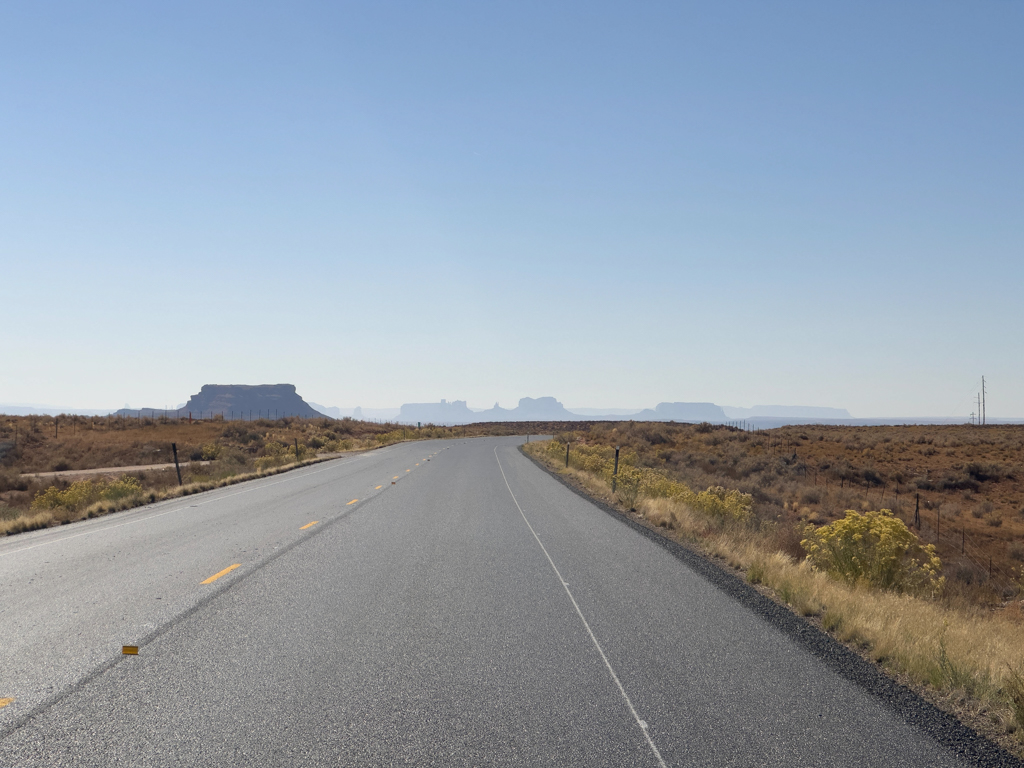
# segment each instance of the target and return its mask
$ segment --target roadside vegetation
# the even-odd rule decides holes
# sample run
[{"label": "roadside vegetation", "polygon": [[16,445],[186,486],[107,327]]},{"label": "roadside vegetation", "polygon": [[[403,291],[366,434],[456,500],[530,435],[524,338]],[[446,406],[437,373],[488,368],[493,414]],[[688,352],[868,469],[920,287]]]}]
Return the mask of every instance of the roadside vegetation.
[{"label": "roadside vegetation", "polygon": [[[749,433],[727,427],[639,423],[603,424],[526,445],[526,452],[594,496],[722,562],[759,589],[816,624],[962,720],[1019,755],[1024,755],[1024,585],[1018,559],[1010,554],[1021,541],[1021,507],[1017,507],[1024,429],[995,427],[854,428],[806,427]],[[987,525],[985,515],[1000,515],[1002,525]],[[614,475],[614,446],[620,446],[618,475]],[[945,515],[929,526],[926,516]],[[896,482],[900,488],[900,506],[896,506]]]},{"label": "roadside vegetation", "polygon": [[[139,419],[112,417],[0,417],[0,535],[8,535],[70,522],[243,481],[309,464],[321,457],[368,450],[406,440],[461,436],[468,430],[429,426],[420,429],[346,419],[341,420],[284,418],[279,420],[225,421],[219,416],[209,420]],[[151,465],[155,468],[123,472],[115,470],[104,474],[74,475],[75,470]],[[172,443],[177,445],[182,483],[173,467],[158,467],[173,462]],[[31,477],[33,473],[68,472],[64,477]]]}]

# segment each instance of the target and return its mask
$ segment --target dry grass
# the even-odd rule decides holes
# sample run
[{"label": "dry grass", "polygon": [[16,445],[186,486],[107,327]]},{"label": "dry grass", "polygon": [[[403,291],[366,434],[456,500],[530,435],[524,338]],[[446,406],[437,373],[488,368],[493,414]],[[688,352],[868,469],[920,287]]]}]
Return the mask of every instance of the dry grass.
[{"label": "dry grass", "polygon": [[60,523],[55,518],[52,512],[47,511],[39,513],[26,515],[21,515],[12,519],[4,520],[0,520],[0,534],[9,535],[50,527]]},{"label": "dry grass", "polygon": [[[786,526],[764,519],[752,525],[731,524],[700,514],[672,498],[643,498],[636,510],[652,525],[743,572],[747,580],[765,590],[799,614],[817,622],[839,640],[850,645],[900,679],[907,681],[965,722],[1020,755],[1024,720],[1024,684],[1019,672],[1024,653],[1024,618],[1017,602],[1008,610],[992,611],[970,604],[957,604],[849,586],[812,569],[804,559],[784,551],[792,546]],[[566,470],[538,444],[525,449],[531,456],[574,480],[595,497],[615,503],[610,486],[603,478],[578,470]]]},{"label": "dry grass", "polygon": [[[878,427],[796,426],[751,433],[724,426],[624,422],[596,424],[564,433],[563,437],[589,445],[616,446],[637,454],[637,466],[653,468],[696,489],[718,485],[752,494],[757,516],[800,530],[809,522],[818,525],[840,519],[847,510],[892,509],[907,525],[914,525],[918,497],[920,527],[913,528],[924,543],[936,544],[949,587],[948,599],[999,609],[1015,595],[1022,561],[1017,553],[1024,544],[1024,425],[975,426],[963,425]],[[798,547],[785,550],[796,557],[802,554]]]},{"label": "dry grass", "polygon": [[[220,419],[192,422],[161,419],[74,418],[22,417],[0,420],[0,535],[9,535],[106,513],[258,476],[263,470],[314,457],[317,451],[353,451],[364,450],[401,439],[390,426],[350,421],[283,419],[279,421],[225,422]],[[183,486],[174,469],[143,469],[131,473],[143,490],[116,501],[101,502],[83,510],[78,507],[42,509],[32,503],[51,486],[62,492],[80,478],[32,478],[23,473],[162,464],[172,461],[172,443],[177,444]],[[100,485],[122,473],[113,472],[108,476],[88,476]],[[198,460],[211,460],[203,466]]]},{"label": "dry grass", "polygon": [[[311,419],[289,419],[226,422],[220,418],[192,422],[169,419],[135,419],[68,417],[0,417],[0,450],[3,468],[16,468],[19,473],[28,473],[167,463],[173,460],[171,444],[176,442],[181,463],[203,459],[204,449],[212,445],[225,454],[236,454],[248,460],[263,456],[270,443],[293,447],[296,441],[310,449],[341,450],[373,446],[403,438],[401,430],[389,425],[350,420]],[[11,449],[16,439],[18,448]]]},{"label": "dry grass", "polygon": [[234,474],[214,480],[208,480],[169,487],[162,490],[148,490],[113,501],[99,501],[81,510],[57,509],[20,515],[12,519],[0,520],[0,535],[8,535],[62,525],[85,519],[89,519],[169,499],[177,498],[280,473],[317,463],[326,459],[314,459],[286,464],[260,472]]}]

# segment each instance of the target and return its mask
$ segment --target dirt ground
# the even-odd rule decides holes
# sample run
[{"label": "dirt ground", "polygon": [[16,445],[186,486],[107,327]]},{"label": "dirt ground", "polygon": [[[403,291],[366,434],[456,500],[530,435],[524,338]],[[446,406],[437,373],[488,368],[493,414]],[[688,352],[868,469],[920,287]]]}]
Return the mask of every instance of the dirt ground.
[{"label": "dirt ground", "polygon": [[635,451],[641,465],[662,469],[698,489],[718,484],[753,494],[758,516],[790,524],[794,533],[793,554],[800,554],[798,537],[807,523],[818,525],[843,517],[846,510],[891,509],[918,533],[923,542],[936,544],[952,588],[978,588],[994,602],[1017,592],[1024,558],[1024,425],[976,426],[964,425],[872,427],[794,426],[749,433],[729,426],[626,423],[597,425],[570,434],[585,443],[608,445]]}]

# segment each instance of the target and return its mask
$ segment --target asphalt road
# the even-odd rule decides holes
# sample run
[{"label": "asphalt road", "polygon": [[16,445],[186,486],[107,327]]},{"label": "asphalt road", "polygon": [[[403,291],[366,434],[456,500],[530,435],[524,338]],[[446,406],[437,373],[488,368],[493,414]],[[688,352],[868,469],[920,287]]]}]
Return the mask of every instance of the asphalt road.
[{"label": "asphalt road", "polygon": [[[110,517],[10,538],[0,544],[0,699],[15,699],[0,709],[0,766],[471,766],[494,765],[613,766],[957,766],[969,765],[647,538],[572,493],[517,452],[518,437],[401,445]],[[122,655],[122,645],[139,645],[138,656]]]}]

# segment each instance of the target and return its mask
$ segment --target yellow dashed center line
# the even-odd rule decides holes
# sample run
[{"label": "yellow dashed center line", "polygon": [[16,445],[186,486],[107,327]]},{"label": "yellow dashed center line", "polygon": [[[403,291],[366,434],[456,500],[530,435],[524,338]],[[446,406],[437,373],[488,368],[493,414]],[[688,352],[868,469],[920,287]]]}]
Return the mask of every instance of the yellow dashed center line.
[{"label": "yellow dashed center line", "polygon": [[313,521],[301,527],[300,526],[300,530],[304,530],[309,528],[317,524],[320,521]]},{"label": "yellow dashed center line", "polygon": [[358,499],[353,499],[353,500],[347,503],[346,506],[352,505],[358,501]]},{"label": "yellow dashed center line", "polygon": [[242,564],[234,564],[230,566],[201,582],[204,585],[210,584],[234,570],[238,568]]},{"label": "yellow dashed center line", "polygon": [[407,473],[411,472],[411,469],[408,469],[404,471],[408,472]]},{"label": "yellow dashed center line", "polygon": [[14,702],[16,700],[13,698],[0,698],[0,708],[6,707],[8,705]]},{"label": "yellow dashed center line", "polygon": [[379,485],[375,487],[375,490],[378,490],[382,488],[383,486],[381,485]]},{"label": "yellow dashed center line", "polygon": [[395,476],[394,475],[393,480],[397,480],[399,477],[400,476]]}]

